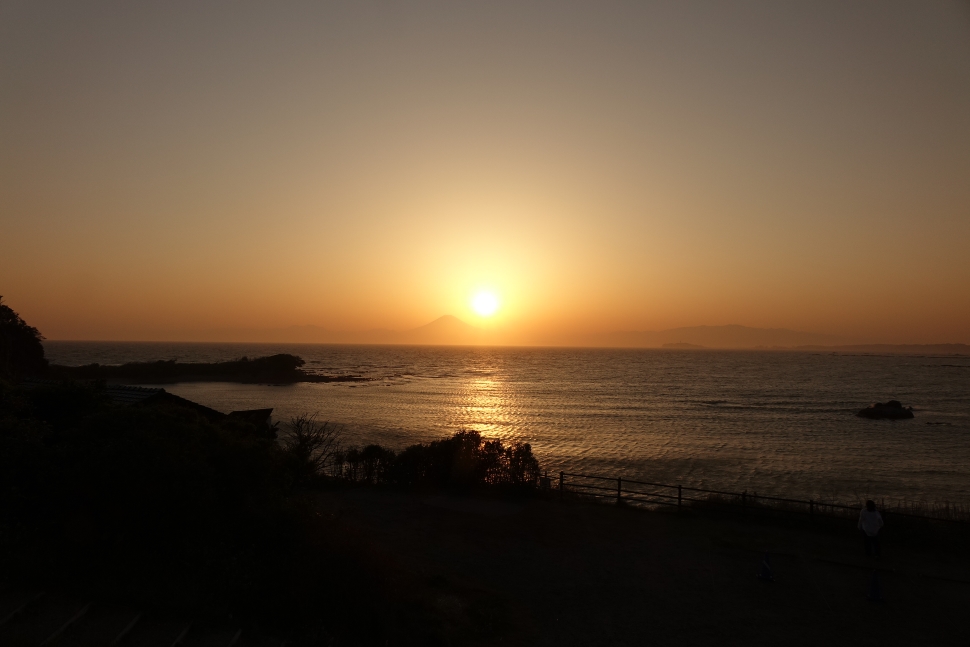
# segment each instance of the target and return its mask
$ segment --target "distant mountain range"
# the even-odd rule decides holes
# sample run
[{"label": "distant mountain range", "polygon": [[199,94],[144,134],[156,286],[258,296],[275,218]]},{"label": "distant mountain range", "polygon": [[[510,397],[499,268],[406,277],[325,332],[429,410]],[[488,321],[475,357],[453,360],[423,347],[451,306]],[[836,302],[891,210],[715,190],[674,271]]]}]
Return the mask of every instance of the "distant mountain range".
[{"label": "distant mountain range", "polygon": [[[831,335],[804,332],[778,328],[757,328],[738,325],[684,327],[658,331],[629,331],[588,335],[556,344],[577,346],[686,349],[788,349],[843,352],[930,354],[970,354],[970,345],[962,344],[900,345],[878,344],[848,344],[846,339]],[[400,331],[381,329],[365,331],[333,331],[317,326],[296,326],[276,329],[207,331],[199,341],[378,344],[399,345],[474,345],[483,344],[506,345],[534,345],[531,340],[511,338],[470,325],[451,315],[446,315],[418,328]]]},{"label": "distant mountain range", "polygon": [[725,325],[723,326],[706,326],[684,327],[658,331],[634,332],[618,332],[602,335],[597,345],[620,347],[697,347],[731,349],[754,348],[788,348],[807,345],[820,345],[829,346],[845,341],[835,336],[809,333],[777,328],[755,328],[738,325]]},{"label": "distant mountain range", "polygon": [[949,344],[862,344],[827,346],[805,346],[797,347],[796,350],[865,353],[881,353],[929,355],[970,355],[970,345],[959,343]]}]

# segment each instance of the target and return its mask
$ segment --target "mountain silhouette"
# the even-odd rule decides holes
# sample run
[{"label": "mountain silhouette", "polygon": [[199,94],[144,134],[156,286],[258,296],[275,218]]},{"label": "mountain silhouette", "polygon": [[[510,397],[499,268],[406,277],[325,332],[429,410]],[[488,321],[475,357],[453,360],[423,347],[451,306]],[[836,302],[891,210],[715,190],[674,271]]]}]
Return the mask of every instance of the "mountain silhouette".
[{"label": "mountain silhouette", "polygon": [[596,345],[628,347],[660,347],[673,344],[687,344],[715,348],[729,349],[760,348],[789,348],[808,345],[829,346],[844,343],[842,339],[832,335],[803,332],[779,328],[756,328],[732,324],[719,326],[703,326],[685,327],[656,331],[607,333],[597,340]]}]

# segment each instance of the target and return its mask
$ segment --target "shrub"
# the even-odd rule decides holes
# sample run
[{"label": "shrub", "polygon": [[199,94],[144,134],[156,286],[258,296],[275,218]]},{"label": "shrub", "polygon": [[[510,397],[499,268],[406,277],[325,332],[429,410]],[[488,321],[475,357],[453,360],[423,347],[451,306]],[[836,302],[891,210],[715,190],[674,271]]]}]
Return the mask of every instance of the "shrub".
[{"label": "shrub", "polygon": [[513,443],[507,446],[500,440],[483,440],[478,432],[461,430],[451,438],[408,447],[397,456],[387,474],[388,480],[398,486],[406,488],[455,489],[468,489],[490,486],[505,488],[535,488],[541,471],[528,443]]},{"label": "shrub", "polygon": [[500,440],[484,440],[478,432],[463,430],[449,438],[425,444],[410,445],[399,454],[380,445],[372,444],[363,448],[351,447],[344,451],[334,450],[328,464],[327,475],[334,479],[360,483],[388,485],[408,489],[459,489],[466,490],[484,487],[495,487],[507,489],[528,489],[537,487],[540,472],[539,465],[528,443],[512,443],[507,445]]}]

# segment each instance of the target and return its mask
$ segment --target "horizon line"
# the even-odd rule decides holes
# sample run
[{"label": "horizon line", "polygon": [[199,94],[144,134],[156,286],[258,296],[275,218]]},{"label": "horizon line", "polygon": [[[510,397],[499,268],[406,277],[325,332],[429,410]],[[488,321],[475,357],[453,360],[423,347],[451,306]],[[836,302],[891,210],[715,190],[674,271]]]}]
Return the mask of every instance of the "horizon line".
[{"label": "horizon line", "polygon": [[499,344],[372,342],[319,342],[261,341],[165,340],[69,339],[44,338],[43,342],[68,343],[153,344],[207,344],[252,345],[317,346],[374,346],[452,348],[520,348],[634,350],[689,351],[747,351],[770,352],[878,352],[863,350],[867,348],[886,350],[909,348],[916,349],[955,347],[966,348],[970,355],[970,344],[959,342],[921,343],[867,343],[827,345],[811,344],[792,346],[771,345],[737,346],[707,346],[681,342],[667,343],[657,346],[591,345],[579,344]]}]

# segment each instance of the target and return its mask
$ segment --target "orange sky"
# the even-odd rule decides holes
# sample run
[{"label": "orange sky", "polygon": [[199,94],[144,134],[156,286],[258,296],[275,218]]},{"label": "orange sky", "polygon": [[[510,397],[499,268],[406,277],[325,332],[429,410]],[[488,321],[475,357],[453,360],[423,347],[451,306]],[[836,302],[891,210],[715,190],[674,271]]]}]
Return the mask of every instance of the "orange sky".
[{"label": "orange sky", "polygon": [[468,303],[477,289],[491,288],[503,302],[491,328],[560,340],[579,333],[735,323],[827,333],[867,342],[970,342],[970,9],[959,3],[839,2],[419,3],[184,3],[7,2],[0,6],[0,292],[7,303],[53,339],[187,339],[205,330],[316,325],[336,330],[415,327],[446,313],[483,325]]}]

